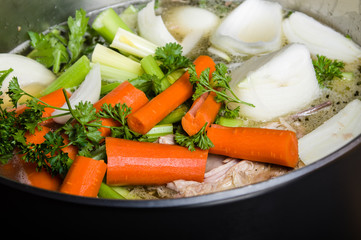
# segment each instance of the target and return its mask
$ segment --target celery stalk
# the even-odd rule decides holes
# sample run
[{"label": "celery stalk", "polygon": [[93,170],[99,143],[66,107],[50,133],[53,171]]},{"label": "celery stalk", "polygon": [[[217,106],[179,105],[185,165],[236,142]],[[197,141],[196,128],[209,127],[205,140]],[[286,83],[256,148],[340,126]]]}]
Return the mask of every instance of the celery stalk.
[{"label": "celery stalk", "polygon": [[164,78],[164,74],[162,70],[160,68],[158,64],[152,55],[149,55],[145,57],[140,61],[142,67],[145,72],[146,73],[151,75],[155,75],[156,76],[160,79]]},{"label": "celery stalk", "polygon": [[120,18],[126,23],[126,25],[132,29],[135,29],[137,25],[137,23],[138,9],[136,8],[132,5],[130,5],[120,14]]},{"label": "celery stalk", "polygon": [[148,55],[152,55],[155,53],[156,49],[158,46],[147,40],[137,35],[125,30],[121,28],[120,27],[117,31],[115,36],[110,46],[119,50],[126,53],[142,58]]},{"label": "celery stalk", "polygon": [[99,188],[98,196],[99,198],[114,199],[126,199],[121,194],[116,191],[111,187],[104,183],[101,183],[100,190]]},{"label": "celery stalk", "polygon": [[123,197],[128,200],[137,199],[141,199],[141,198],[133,194],[127,189],[125,187],[119,186],[112,186],[111,188]]},{"label": "celery stalk", "polygon": [[173,125],[171,124],[159,124],[155,126],[149,131],[149,132],[145,134],[145,136],[150,137],[157,137],[166,135],[174,133],[173,132]]},{"label": "celery stalk", "polygon": [[124,22],[116,12],[111,8],[109,8],[100,13],[95,19],[92,25],[93,29],[95,29],[108,43],[112,42],[115,36],[118,29],[119,28],[125,29],[127,31],[132,31]]},{"label": "celery stalk", "polygon": [[243,120],[239,119],[234,119],[223,117],[219,117],[218,121],[216,122],[220,125],[228,127],[239,127],[243,126],[244,123]]},{"label": "celery stalk", "polygon": [[160,122],[157,124],[166,124],[175,123],[181,121],[182,117],[187,113],[188,109],[189,109],[187,105],[183,104],[182,104],[170,113]]},{"label": "celery stalk", "polygon": [[132,73],[138,76],[140,76],[143,72],[143,68],[142,70],[141,64],[115,51],[100,44],[97,44],[95,48],[94,49],[92,56],[92,62],[97,63],[101,63],[99,64],[104,65],[115,68]]},{"label": "celery stalk", "polygon": [[86,56],[82,56],[81,58],[77,60],[74,64],[63,73],[45,89],[41,92],[42,96],[46,95],[52,92],[61,88],[70,88],[78,86],[85,78],[88,73],[91,69],[89,60]]},{"label": "celery stalk", "polygon": [[[134,73],[124,70],[100,64],[101,76],[103,81],[112,82],[121,82],[132,79],[133,79],[139,76],[138,75]],[[91,63],[91,66],[95,64],[93,63]]]},{"label": "celery stalk", "polygon": [[121,82],[111,82],[113,83],[106,84],[101,87],[101,93],[99,94],[104,95],[108,93],[121,84]]}]

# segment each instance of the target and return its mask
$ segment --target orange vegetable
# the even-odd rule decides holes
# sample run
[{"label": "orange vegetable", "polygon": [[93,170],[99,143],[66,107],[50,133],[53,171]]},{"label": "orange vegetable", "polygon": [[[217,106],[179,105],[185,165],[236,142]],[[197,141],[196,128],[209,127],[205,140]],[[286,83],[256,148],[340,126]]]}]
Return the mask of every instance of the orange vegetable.
[{"label": "orange vegetable", "polygon": [[[55,91],[44,96],[40,98],[39,99],[48,104],[52,106],[58,107],[62,107],[66,101],[66,100],[63,93],[63,89],[59,89]],[[53,113],[55,109],[46,107],[44,110],[42,117],[45,118],[50,117],[52,113]],[[16,114],[20,114],[25,111],[26,107],[26,104],[22,104],[24,105],[20,105],[16,110]],[[46,124],[52,122],[52,119],[50,119],[43,121],[42,124]],[[70,97],[71,93],[67,92],[67,96]]]},{"label": "orange vegetable", "polygon": [[206,93],[202,95],[197,99],[195,100],[190,109],[181,120],[182,127],[186,131],[189,136],[191,136],[199,132],[203,126],[207,123],[206,130],[207,130],[209,126],[213,123],[221,107],[221,103],[216,102],[215,97],[217,93],[211,92],[210,93]]},{"label": "orange vegetable", "polygon": [[90,158],[82,156],[77,156],[75,160],[72,164],[59,190],[60,192],[70,194],[89,197],[96,197],[98,193],[103,179],[107,170],[107,166],[103,160],[97,160]]},{"label": "orange vegetable", "polygon": [[[136,111],[129,115],[127,120],[129,128],[133,131],[144,135],[165,117],[176,108],[181,104],[191,97],[193,93],[193,87],[189,80],[189,73],[185,72],[181,77],[165,90],[151,100],[137,111]],[[200,75],[202,71],[213,66],[214,63],[211,57],[205,56],[199,56],[194,62],[197,74]]]},{"label": "orange vegetable", "polygon": [[250,160],[275,164],[281,165],[294,168],[297,164],[299,159],[298,154],[298,143],[296,135],[294,132],[286,130],[280,130],[260,128],[232,127],[224,127],[216,124],[212,124],[207,131],[207,135],[215,146],[209,150],[210,153],[228,156],[235,158]]},{"label": "orange vegetable", "polygon": [[[138,89],[131,84],[127,81],[125,81],[110,92],[101,99],[93,104],[97,111],[101,111],[101,106],[105,103],[113,106],[118,103],[122,104],[124,103],[131,108],[133,112],[137,110],[144,105],[149,101],[144,92]],[[119,126],[118,122],[112,119],[101,118],[102,125],[111,127],[112,126]],[[103,137],[109,136],[111,132],[110,128],[103,127],[99,129]]]},{"label": "orange vegetable", "polygon": [[140,185],[163,184],[179,179],[203,182],[207,159],[208,151],[197,149],[193,152],[184,147],[177,145],[173,145],[145,142],[141,142],[116,138],[107,137],[105,141],[106,145],[107,161],[108,166],[107,175],[107,184],[112,185]]}]

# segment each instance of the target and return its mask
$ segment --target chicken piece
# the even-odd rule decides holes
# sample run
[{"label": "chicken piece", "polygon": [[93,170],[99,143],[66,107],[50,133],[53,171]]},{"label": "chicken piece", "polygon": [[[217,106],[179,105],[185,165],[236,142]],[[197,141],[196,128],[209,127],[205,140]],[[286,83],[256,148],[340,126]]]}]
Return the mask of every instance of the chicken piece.
[{"label": "chicken piece", "polygon": [[187,197],[211,193],[230,189],[240,187],[259,182],[273,178],[287,173],[290,169],[280,166],[246,160],[228,159],[225,164],[213,169],[205,174],[204,182],[200,183],[200,182],[191,181],[177,180],[167,184],[167,187],[178,192],[177,197]]}]

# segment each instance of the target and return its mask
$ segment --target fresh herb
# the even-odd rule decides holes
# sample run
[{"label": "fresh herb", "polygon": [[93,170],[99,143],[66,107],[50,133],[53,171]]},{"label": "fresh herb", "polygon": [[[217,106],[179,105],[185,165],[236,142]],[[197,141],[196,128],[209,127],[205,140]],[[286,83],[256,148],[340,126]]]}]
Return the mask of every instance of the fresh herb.
[{"label": "fresh herb", "polygon": [[245,104],[254,107],[254,105],[240,100],[234,93],[230,87],[229,82],[231,79],[228,74],[228,70],[225,64],[219,62],[216,66],[216,70],[213,72],[211,81],[209,81],[210,77],[210,69],[208,68],[201,73],[199,77],[198,76],[194,65],[191,65],[188,69],[190,76],[190,81],[195,87],[195,91],[192,97],[194,101],[203,94],[207,92],[216,92],[216,102],[233,102]]},{"label": "fresh herb", "polygon": [[175,139],[176,143],[182,146],[186,147],[191,151],[195,151],[196,147],[198,147],[203,150],[205,150],[213,147],[214,146],[210,139],[208,137],[206,133],[206,127],[208,123],[205,123],[205,124],[199,132],[194,135],[190,136],[187,135],[182,128],[178,128],[175,134]]},{"label": "fresh herb", "polygon": [[331,80],[332,80],[336,77],[341,78],[342,76],[342,69],[343,71],[345,65],[343,62],[336,60],[332,60],[324,56],[317,55],[317,59],[313,60],[312,62],[316,73],[316,77],[320,86],[323,87],[329,87],[329,84]]},{"label": "fresh herb", "polygon": [[177,43],[168,43],[163,47],[158,47],[155,52],[155,59],[160,61],[161,63],[160,68],[165,72],[163,73],[168,74],[176,70],[181,68],[185,68],[191,65],[191,61],[186,57],[182,55],[183,51],[181,50],[183,50],[182,46]]}]

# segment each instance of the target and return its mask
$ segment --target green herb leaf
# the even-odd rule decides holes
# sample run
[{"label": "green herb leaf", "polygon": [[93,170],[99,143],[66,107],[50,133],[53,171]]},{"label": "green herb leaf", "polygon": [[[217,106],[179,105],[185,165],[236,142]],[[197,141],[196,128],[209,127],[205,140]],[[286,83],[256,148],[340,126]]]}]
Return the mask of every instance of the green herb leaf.
[{"label": "green herb leaf", "polygon": [[175,141],[180,145],[186,147],[191,151],[195,151],[196,147],[198,147],[203,150],[209,149],[210,148],[214,146],[210,139],[208,137],[206,133],[206,127],[208,123],[205,123],[205,124],[200,131],[196,134],[192,136],[188,136],[180,127],[177,130],[175,134]]},{"label": "green herb leaf", "polygon": [[168,43],[163,47],[158,47],[156,50],[155,55],[155,59],[160,61],[162,62],[160,66],[161,69],[167,74],[176,70],[180,68],[184,68],[188,67],[191,63],[191,61],[186,57],[182,55],[183,51],[181,50],[183,50],[182,46],[177,43]]},{"label": "green herb leaf", "polygon": [[84,36],[87,31],[88,22],[89,18],[87,17],[86,16],[86,12],[82,9],[76,11],[75,15],[75,19],[71,17],[68,18],[69,36],[68,49],[70,50],[71,54],[71,58],[70,63],[74,62],[78,59],[83,48],[83,44],[85,40]]},{"label": "green herb leaf", "polygon": [[317,59],[316,59],[312,61],[315,71],[318,82],[321,87],[329,87],[330,81],[334,79],[336,77],[341,78],[342,76],[342,69],[343,71],[345,65],[343,62],[336,60],[332,60],[324,56],[317,55]]}]

